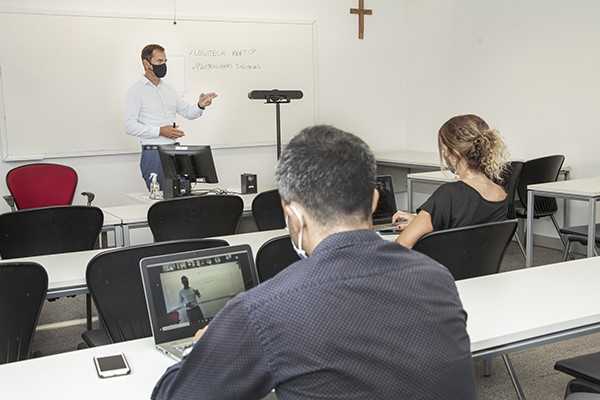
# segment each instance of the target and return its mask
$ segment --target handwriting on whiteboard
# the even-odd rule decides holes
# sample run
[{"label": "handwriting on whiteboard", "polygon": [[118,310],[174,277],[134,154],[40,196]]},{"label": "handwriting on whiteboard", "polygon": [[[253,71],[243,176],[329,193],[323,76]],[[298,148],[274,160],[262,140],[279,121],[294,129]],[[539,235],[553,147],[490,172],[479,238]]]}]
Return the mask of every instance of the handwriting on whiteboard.
[{"label": "handwriting on whiteboard", "polygon": [[195,48],[188,51],[191,61],[191,65],[192,71],[225,71],[229,70],[236,71],[247,71],[249,72],[262,70],[262,65],[255,61],[257,54],[257,49],[253,48],[231,48],[227,49],[219,48]]},{"label": "handwriting on whiteboard", "polygon": [[257,49],[253,48],[235,48],[233,49],[191,49],[188,55],[192,57],[229,57],[227,56],[236,57],[252,56],[257,53]]}]

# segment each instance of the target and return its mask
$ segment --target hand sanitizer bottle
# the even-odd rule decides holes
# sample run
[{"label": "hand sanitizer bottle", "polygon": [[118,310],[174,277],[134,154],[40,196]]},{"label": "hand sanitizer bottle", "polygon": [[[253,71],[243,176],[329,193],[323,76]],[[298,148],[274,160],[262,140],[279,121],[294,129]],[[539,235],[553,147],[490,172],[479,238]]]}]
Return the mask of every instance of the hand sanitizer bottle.
[{"label": "hand sanitizer bottle", "polygon": [[162,198],[162,194],[160,188],[160,186],[158,182],[158,178],[156,173],[151,173],[150,176],[151,181],[150,186],[150,196],[149,194],[150,199],[155,200],[159,200]]}]

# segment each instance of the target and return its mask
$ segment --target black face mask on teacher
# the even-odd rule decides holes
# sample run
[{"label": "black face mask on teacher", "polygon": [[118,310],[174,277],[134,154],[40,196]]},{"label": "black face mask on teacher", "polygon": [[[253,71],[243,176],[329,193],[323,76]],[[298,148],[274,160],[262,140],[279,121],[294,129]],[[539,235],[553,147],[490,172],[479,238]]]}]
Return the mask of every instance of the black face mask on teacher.
[{"label": "black face mask on teacher", "polygon": [[167,71],[167,67],[166,63],[162,63],[164,64],[154,65],[156,64],[152,64],[151,63],[154,74],[159,78],[163,78],[166,75]]}]

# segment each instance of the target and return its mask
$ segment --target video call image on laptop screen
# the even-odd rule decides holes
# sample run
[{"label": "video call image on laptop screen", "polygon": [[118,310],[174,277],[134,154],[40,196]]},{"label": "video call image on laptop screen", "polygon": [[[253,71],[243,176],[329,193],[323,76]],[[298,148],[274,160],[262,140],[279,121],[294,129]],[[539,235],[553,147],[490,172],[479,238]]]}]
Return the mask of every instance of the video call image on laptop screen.
[{"label": "video call image on laptop screen", "polygon": [[229,300],[245,290],[244,280],[241,268],[240,260],[241,254],[229,254],[227,255],[174,262],[160,266],[159,278],[160,282],[160,290],[153,290],[152,294],[158,316],[159,330],[166,331],[192,325],[206,325],[225,305]]}]

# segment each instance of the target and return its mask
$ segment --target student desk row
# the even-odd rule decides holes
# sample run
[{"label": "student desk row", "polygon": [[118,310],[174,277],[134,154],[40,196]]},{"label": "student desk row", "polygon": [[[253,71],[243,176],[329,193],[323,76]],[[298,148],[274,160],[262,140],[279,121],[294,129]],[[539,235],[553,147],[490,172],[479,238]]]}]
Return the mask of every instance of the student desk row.
[{"label": "student desk row", "polygon": [[[115,227],[107,228],[115,232],[115,238],[116,246],[129,246],[131,242],[130,230],[135,229],[148,227],[147,213],[150,208],[157,200],[151,200],[146,193],[134,193],[127,195],[136,201],[136,203],[127,205],[110,207],[102,207],[105,217],[105,228],[107,225],[107,220],[114,223],[116,221]],[[245,195],[239,195],[242,199],[244,203],[242,218],[252,218],[252,203],[257,194],[249,194]]]},{"label": "student desk row", "polygon": [[[47,299],[58,298],[73,295],[84,294],[88,292],[86,284],[86,270],[88,263],[94,256],[108,250],[104,249],[93,250],[58,254],[11,259],[4,261],[0,261],[0,263],[23,262],[36,262],[42,265],[46,270],[48,274],[48,288]],[[231,245],[249,244],[255,256],[262,243],[263,244],[272,238],[288,234],[287,228],[280,230],[266,231],[218,237],[225,240]]]},{"label": "student desk row", "polygon": [[[597,289],[597,283],[600,279],[600,258],[596,257],[459,281],[457,285],[463,305],[468,314],[467,328],[471,339],[471,349],[474,357],[489,357],[544,344],[600,331],[600,293]],[[170,359],[155,350],[151,338],[138,340],[8,364],[0,366],[0,380],[3,384],[0,390],[6,398],[37,398],[43,393],[46,397],[78,400],[92,393],[99,398],[114,398],[147,399],[155,383],[167,367],[173,363]],[[104,356],[124,352],[131,365],[132,372],[129,376],[107,379],[98,379],[91,356]],[[31,377],[36,377],[36,385],[29,385]],[[514,387],[521,390],[515,374]]]}]

